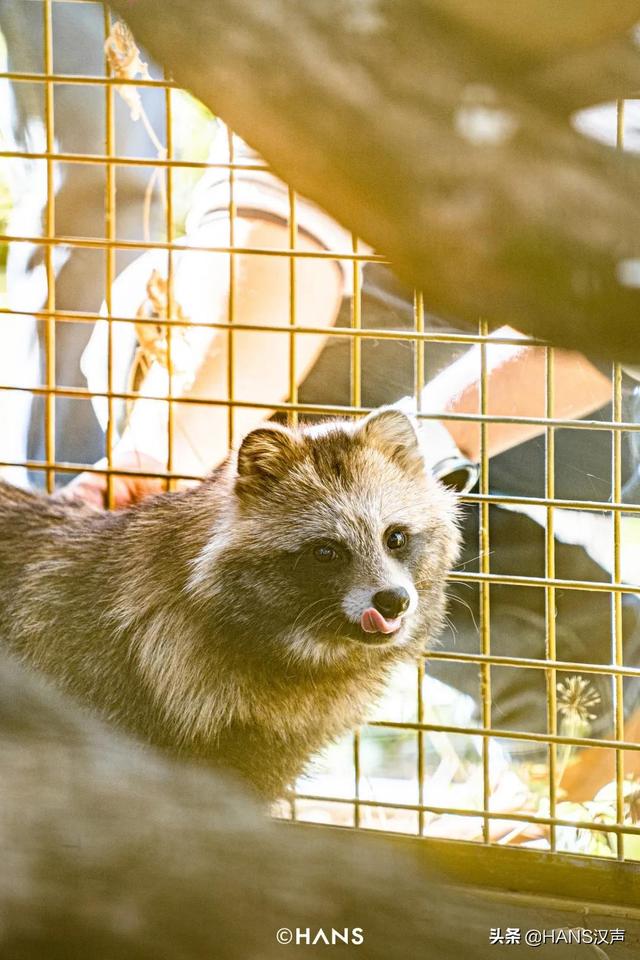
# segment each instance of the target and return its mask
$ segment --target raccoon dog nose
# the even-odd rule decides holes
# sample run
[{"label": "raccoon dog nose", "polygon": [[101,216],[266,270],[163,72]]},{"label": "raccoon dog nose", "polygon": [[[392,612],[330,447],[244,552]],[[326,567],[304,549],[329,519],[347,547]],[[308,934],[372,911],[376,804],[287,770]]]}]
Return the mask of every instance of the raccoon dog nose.
[{"label": "raccoon dog nose", "polygon": [[406,611],[410,602],[410,598],[408,592],[402,587],[394,587],[394,588],[382,590],[375,593],[372,599],[373,605],[378,612],[382,614],[385,618],[391,619],[396,618]]}]

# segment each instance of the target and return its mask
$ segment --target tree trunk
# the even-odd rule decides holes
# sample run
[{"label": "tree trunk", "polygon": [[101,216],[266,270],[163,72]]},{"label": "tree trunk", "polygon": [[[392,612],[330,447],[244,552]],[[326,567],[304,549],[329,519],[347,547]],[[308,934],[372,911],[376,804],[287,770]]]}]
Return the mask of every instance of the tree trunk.
[{"label": "tree trunk", "polygon": [[459,0],[304,0],[115,0],[112,6],[126,18],[135,35],[172,74],[257,149],[286,181],[321,205],[387,257],[402,278],[423,289],[428,309],[473,327],[482,316],[495,326],[506,322],[536,336],[607,357],[640,361],[640,338],[635,335],[640,308],[640,171],[635,158],[586,140],[571,129],[565,115],[582,101],[633,92],[640,84],[640,58],[622,34],[640,11],[635,1],[612,5],[606,0],[562,5],[558,38],[532,10],[521,23],[522,4],[485,3],[481,23],[479,6]]}]

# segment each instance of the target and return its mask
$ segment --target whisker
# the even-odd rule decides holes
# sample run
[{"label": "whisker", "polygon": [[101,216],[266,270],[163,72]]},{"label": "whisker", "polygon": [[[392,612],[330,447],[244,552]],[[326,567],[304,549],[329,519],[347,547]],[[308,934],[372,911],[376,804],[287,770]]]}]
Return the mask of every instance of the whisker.
[{"label": "whisker", "polygon": [[444,620],[446,626],[451,632],[453,645],[455,645],[456,640],[458,632],[458,629],[448,615],[445,615]]},{"label": "whisker", "polygon": [[302,617],[316,606],[322,603],[328,603],[337,599],[342,595],[338,594],[332,594],[323,596],[312,601],[300,610],[290,628],[293,632],[297,626]]},{"label": "whisker", "polygon": [[476,630],[479,630],[478,624],[476,620],[474,612],[471,606],[462,598],[454,594],[447,594],[447,601],[454,601],[458,603],[464,607],[468,610]]},{"label": "whisker", "polygon": [[463,581],[456,581],[456,588],[461,587],[463,587],[467,589],[474,589],[474,584],[472,583],[467,582]]},{"label": "whisker", "polygon": [[490,550],[485,554],[481,553],[474,557],[470,559],[466,559],[462,560],[451,568],[453,571],[458,570],[462,567],[475,562],[480,559],[484,556],[491,557],[495,552],[494,550]]}]

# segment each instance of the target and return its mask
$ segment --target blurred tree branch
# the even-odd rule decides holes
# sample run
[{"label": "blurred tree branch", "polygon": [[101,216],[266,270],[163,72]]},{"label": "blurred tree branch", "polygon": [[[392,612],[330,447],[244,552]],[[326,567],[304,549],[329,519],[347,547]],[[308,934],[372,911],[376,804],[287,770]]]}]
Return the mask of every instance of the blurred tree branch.
[{"label": "blurred tree branch", "polygon": [[116,0],[111,6],[124,16],[137,37],[171,73],[265,156],[282,178],[318,202],[390,258],[400,276],[423,289],[429,309],[472,326],[481,315],[495,325],[506,322],[551,341],[618,358],[640,360],[640,176],[639,160],[584,139],[570,128],[566,116],[578,106],[632,94],[640,87],[640,55],[629,32],[640,11],[639,0],[572,0],[524,5],[498,0],[312,0]]}]

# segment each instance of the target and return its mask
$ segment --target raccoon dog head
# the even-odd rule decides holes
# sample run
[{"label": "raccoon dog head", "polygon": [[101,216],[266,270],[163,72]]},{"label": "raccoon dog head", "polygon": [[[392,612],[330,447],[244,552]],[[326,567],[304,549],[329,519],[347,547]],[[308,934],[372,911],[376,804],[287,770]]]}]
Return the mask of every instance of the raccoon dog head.
[{"label": "raccoon dog head", "polygon": [[384,650],[408,655],[440,628],[444,605],[444,580],[457,552],[454,497],[432,478],[424,463],[413,420],[395,409],[383,409],[354,424],[339,420],[296,431],[269,425],[249,433],[239,449],[233,483],[232,507],[222,532],[216,533],[199,559],[198,594],[208,593],[219,622],[238,642],[250,642],[253,648],[266,645],[288,659],[320,664],[366,650],[369,656]]}]

